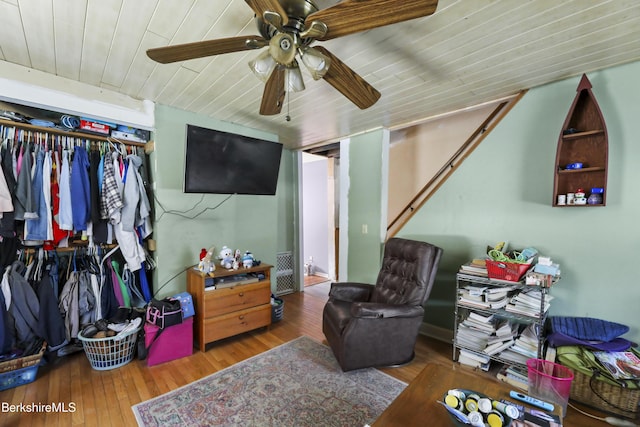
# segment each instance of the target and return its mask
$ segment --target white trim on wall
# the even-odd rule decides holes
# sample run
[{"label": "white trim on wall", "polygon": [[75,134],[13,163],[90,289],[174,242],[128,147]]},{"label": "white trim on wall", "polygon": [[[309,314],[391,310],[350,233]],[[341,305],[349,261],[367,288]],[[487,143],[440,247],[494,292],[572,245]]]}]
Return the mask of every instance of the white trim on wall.
[{"label": "white trim on wall", "polygon": [[339,263],[338,279],[343,282],[348,280],[348,265],[349,243],[348,239],[349,223],[349,206],[348,202],[350,182],[349,173],[349,159],[350,139],[340,140],[340,161],[339,176],[340,183],[339,196],[340,200],[339,223]]}]

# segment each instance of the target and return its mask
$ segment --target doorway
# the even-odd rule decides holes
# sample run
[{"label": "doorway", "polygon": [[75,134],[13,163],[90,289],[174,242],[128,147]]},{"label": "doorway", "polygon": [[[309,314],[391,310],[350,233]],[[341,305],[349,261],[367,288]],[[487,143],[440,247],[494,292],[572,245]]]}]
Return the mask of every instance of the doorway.
[{"label": "doorway", "polygon": [[338,212],[336,204],[337,192],[336,172],[339,156],[326,154],[333,152],[325,147],[325,151],[314,153],[302,152],[301,193],[302,215],[301,228],[302,242],[300,255],[301,269],[304,273],[304,288],[337,280],[337,225]]}]

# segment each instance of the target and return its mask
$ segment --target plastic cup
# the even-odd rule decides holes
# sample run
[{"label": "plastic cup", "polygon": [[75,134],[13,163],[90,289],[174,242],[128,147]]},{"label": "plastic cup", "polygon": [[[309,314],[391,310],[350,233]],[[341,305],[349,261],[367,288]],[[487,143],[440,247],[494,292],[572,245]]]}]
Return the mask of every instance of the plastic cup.
[{"label": "plastic cup", "polygon": [[556,363],[540,359],[527,359],[528,377],[528,394],[532,397],[551,403],[562,408],[561,417],[566,416],[568,402],[570,395],[571,386],[574,375],[571,369]]}]

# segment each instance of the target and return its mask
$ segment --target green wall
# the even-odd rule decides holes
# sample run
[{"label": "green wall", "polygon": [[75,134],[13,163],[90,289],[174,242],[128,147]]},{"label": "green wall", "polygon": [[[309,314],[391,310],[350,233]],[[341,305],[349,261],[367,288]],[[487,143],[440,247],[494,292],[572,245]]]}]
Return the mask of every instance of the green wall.
[{"label": "green wall", "polygon": [[233,249],[251,250],[256,258],[268,264],[275,265],[277,252],[293,250],[293,200],[295,192],[295,165],[292,151],[283,150],[277,191],[275,196],[229,195],[204,195],[183,193],[186,124],[190,124],[275,141],[276,136],[238,126],[181,110],[159,105],[156,109],[155,151],[151,154],[151,169],[154,184],[155,210],[154,238],[157,244],[155,255],[158,266],[155,272],[154,287],[157,296],[171,295],[186,290],[186,274],[179,272],[198,262],[200,249],[215,246],[217,252],[225,245]]},{"label": "green wall", "polygon": [[532,246],[561,265],[562,279],[551,289],[555,299],[552,303],[551,314],[595,317],[626,324],[632,328],[625,338],[640,341],[640,318],[637,313],[640,302],[640,287],[636,281],[636,263],[640,254],[640,199],[637,188],[640,181],[640,145],[638,141],[638,121],[640,117],[640,87],[638,80],[640,61],[588,74],[596,98],[604,115],[609,135],[609,158],[607,206],[592,208],[551,208],[556,145],[564,121],[575,95],[580,76],[530,90],[508,115],[397,235],[424,240],[442,246],[444,253],[437,282],[427,308],[426,322],[453,330],[453,304],[455,297],[455,273],[461,263],[484,254],[486,246],[505,240],[516,248]]},{"label": "green wall", "polygon": [[380,224],[386,224],[386,217],[382,206],[386,211],[386,192],[384,192],[387,170],[385,166],[385,160],[388,156],[388,130],[378,130],[350,138],[349,144],[348,169],[349,179],[348,198],[348,276],[345,280],[353,282],[375,283],[379,270],[384,235],[381,231]]}]

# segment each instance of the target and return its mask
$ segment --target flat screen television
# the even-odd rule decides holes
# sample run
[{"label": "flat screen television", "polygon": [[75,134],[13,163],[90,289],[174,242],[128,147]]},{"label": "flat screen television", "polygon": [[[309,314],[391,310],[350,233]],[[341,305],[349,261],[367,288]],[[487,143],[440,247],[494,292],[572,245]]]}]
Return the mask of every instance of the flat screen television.
[{"label": "flat screen television", "polygon": [[281,144],[245,136],[200,127],[188,124],[186,134],[186,153],[184,187],[184,193],[207,193],[257,195],[275,195],[277,183],[282,150]]}]

